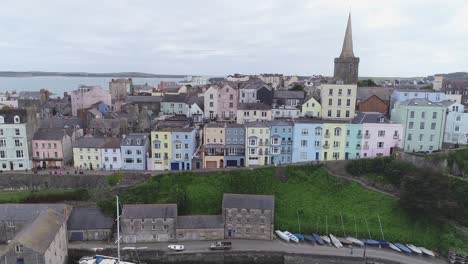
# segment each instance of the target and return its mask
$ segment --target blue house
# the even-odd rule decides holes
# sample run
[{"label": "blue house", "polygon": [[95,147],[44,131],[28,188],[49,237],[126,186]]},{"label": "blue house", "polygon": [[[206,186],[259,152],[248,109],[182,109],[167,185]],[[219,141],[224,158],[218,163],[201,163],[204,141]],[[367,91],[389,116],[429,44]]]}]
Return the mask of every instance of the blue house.
[{"label": "blue house", "polygon": [[294,119],[293,136],[292,161],[293,163],[304,162],[316,161],[321,160],[322,145],[323,129],[323,121],[314,119]]},{"label": "blue house", "polygon": [[132,133],[127,136],[123,137],[120,144],[122,159],[122,169],[127,170],[147,170],[147,160],[149,157],[149,153],[150,139],[149,134],[141,133]]},{"label": "blue house", "polygon": [[350,124],[346,124],[346,132],[345,153],[345,160],[352,159],[356,159],[360,158],[360,154],[362,145],[362,124],[358,123],[348,123]]},{"label": "blue house", "polygon": [[445,100],[445,94],[442,92],[433,90],[425,89],[396,89],[391,96],[390,101],[390,111],[393,109],[396,102],[400,102],[412,99],[420,98],[429,100],[431,102],[441,102]]},{"label": "blue house", "polygon": [[277,164],[292,163],[293,134],[293,128],[294,122],[290,121],[277,120],[269,122],[271,128],[270,133],[270,164]]},{"label": "blue house", "polygon": [[171,131],[172,143],[172,154],[170,158],[170,170],[192,170],[192,159],[197,148],[196,141],[196,128],[167,128]]}]

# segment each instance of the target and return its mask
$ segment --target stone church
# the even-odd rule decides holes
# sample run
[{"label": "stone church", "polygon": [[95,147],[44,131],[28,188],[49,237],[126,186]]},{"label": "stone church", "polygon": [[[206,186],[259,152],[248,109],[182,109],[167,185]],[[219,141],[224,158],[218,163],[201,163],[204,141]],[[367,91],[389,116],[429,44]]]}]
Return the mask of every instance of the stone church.
[{"label": "stone church", "polygon": [[358,73],[359,63],[360,59],[354,55],[353,48],[352,29],[351,24],[351,14],[349,14],[344,40],[341,53],[339,57],[334,60],[335,64],[334,69],[334,83],[339,84],[357,84],[358,78]]}]

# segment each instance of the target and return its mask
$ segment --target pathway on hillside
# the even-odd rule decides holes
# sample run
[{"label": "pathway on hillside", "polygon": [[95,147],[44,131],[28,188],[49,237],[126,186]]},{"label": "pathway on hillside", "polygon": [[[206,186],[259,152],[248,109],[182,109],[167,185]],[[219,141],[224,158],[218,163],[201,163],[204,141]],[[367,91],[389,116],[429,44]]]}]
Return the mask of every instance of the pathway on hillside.
[{"label": "pathway on hillside", "polygon": [[357,183],[364,187],[364,188],[390,196],[396,198],[398,198],[395,194],[385,191],[375,187],[371,186],[366,182],[353,176],[346,171],[346,167],[349,162],[350,161],[328,161],[323,163],[326,165],[324,166],[328,173],[336,177],[343,178]]}]

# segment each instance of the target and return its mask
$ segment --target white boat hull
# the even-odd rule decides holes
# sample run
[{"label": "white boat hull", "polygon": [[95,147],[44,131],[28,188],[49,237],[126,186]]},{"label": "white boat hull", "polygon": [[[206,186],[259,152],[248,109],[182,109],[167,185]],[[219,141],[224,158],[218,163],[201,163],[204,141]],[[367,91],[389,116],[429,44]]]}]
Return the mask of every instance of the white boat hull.
[{"label": "white boat hull", "polygon": [[411,244],[406,244],[407,247],[413,252],[418,254],[422,254],[422,251],[417,247]]},{"label": "white boat hull", "polygon": [[391,243],[388,243],[390,248],[395,251],[400,252],[401,252],[401,248],[400,250],[398,247]]},{"label": "white boat hull", "polygon": [[280,230],[276,230],[275,233],[278,237],[287,242],[291,241],[290,240],[288,236],[281,231]]},{"label": "white boat hull", "polygon": [[327,236],[321,236],[322,240],[329,244],[331,244],[331,241],[329,237]]},{"label": "white boat hull", "polygon": [[435,255],[432,251],[427,249],[423,247],[419,247],[419,248],[422,252],[423,253],[426,255],[433,257],[435,257]]},{"label": "white boat hull", "polygon": [[344,247],[343,246],[342,244],[334,235],[330,234],[330,237],[331,241],[335,247],[340,248]]},{"label": "white boat hull", "polygon": [[299,243],[299,239],[291,233],[287,231],[282,232],[289,237],[290,241],[292,241],[296,243]]},{"label": "white boat hull", "polygon": [[353,237],[347,237],[345,238],[354,244],[359,246],[362,247],[364,246],[364,243],[361,241]]}]

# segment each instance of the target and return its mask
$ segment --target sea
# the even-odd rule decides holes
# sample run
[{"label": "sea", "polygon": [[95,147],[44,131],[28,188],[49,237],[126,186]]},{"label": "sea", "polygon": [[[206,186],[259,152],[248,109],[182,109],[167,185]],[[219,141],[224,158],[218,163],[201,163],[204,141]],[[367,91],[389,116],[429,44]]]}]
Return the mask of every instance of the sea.
[{"label": "sea", "polygon": [[[54,76],[52,77],[0,77],[0,92],[13,91],[19,92],[24,91],[37,91],[44,88],[49,90],[54,96],[63,96],[63,92],[68,92],[77,89],[79,85],[100,85],[103,89],[108,90],[110,80],[111,82],[112,77],[60,77]],[[132,78],[134,84],[146,84],[156,86],[162,81],[171,81],[180,82],[185,80],[185,78]]]}]

